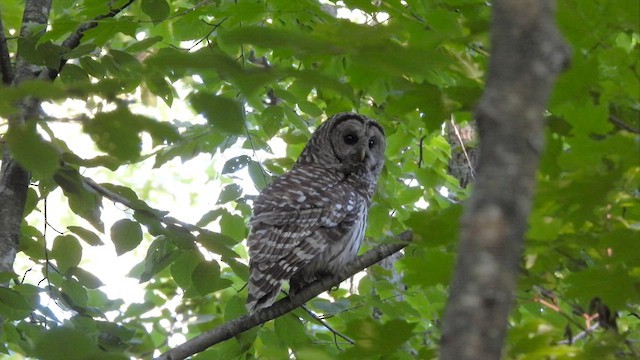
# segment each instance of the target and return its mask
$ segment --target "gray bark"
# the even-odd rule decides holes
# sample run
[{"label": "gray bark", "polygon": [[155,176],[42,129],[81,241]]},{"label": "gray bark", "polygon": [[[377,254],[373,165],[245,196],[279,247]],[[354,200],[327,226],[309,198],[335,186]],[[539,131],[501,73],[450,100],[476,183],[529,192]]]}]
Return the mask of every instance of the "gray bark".
[{"label": "gray bark", "polygon": [[492,1],[493,17],[491,32],[492,51],[486,88],[476,112],[480,143],[480,152],[474,192],[467,203],[462,221],[459,253],[443,323],[440,359],[500,359],[507,326],[507,317],[511,309],[525,231],[535,184],[535,175],[543,145],[543,112],[556,75],[567,65],[570,51],[556,28],[554,17],[554,1],[548,0],[505,1]]},{"label": "gray bark", "polygon": [[[22,221],[27,191],[30,179],[30,174],[12,159],[8,149],[4,149],[0,171],[0,271],[12,271],[16,253],[19,245],[20,227]],[[34,68],[21,55],[20,44],[35,35],[32,31],[34,24],[47,24],[52,0],[31,0],[25,2],[19,45],[15,69],[15,76],[12,80],[5,77],[14,74],[11,68],[11,63],[8,58],[3,56],[0,66],[2,66],[3,82],[16,85],[25,80],[35,77]],[[25,99],[20,106],[20,115],[9,119],[9,127],[17,127],[35,116],[39,108],[40,102],[35,99]],[[6,48],[5,42],[0,48]],[[0,28],[0,30],[4,35],[4,29]],[[3,35],[1,40],[6,40]]]}]

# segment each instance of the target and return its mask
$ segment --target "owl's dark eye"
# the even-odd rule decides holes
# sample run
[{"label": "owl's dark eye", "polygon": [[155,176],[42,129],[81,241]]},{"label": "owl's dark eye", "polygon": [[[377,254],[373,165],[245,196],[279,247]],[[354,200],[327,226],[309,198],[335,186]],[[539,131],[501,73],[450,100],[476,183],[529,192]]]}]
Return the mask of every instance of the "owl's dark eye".
[{"label": "owl's dark eye", "polygon": [[370,138],[368,144],[369,148],[372,149],[373,149],[373,148],[376,144],[375,138]]},{"label": "owl's dark eye", "polygon": [[352,134],[347,134],[349,135],[345,135],[343,139],[346,144],[348,145],[352,145],[356,144],[358,140],[357,136],[356,136]]}]

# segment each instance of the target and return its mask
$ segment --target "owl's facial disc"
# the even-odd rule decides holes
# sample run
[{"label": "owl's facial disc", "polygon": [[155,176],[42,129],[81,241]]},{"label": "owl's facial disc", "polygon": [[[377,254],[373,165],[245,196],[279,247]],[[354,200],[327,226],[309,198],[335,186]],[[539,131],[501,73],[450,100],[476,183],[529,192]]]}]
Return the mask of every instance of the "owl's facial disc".
[{"label": "owl's facial disc", "polygon": [[338,122],[333,126],[331,140],[333,153],[344,169],[347,173],[358,172],[364,170],[377,172],[380,167],[381,162],[384,161],[384,137],[383,132],[379,126],[375,123],[359,117],[347,117]]}]

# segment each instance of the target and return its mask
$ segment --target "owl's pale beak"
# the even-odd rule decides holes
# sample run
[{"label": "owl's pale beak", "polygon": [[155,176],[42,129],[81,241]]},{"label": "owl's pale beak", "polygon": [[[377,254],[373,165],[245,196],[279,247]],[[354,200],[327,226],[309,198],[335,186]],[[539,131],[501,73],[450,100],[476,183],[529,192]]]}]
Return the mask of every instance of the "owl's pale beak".
[{"label": "owl's pale beak", "polygon": [[364,161],[364,160],[366,156],[366,149],[363,147],[364,148],[360,149],[359,157],[361,162]]}]

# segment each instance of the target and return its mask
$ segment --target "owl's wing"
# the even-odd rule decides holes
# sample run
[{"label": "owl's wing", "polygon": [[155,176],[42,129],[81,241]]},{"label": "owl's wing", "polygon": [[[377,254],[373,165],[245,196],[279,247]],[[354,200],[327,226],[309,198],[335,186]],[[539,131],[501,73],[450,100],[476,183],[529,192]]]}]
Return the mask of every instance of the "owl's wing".
[{"label": "owl's wing", "polygon": [[[342,197],[332,195],[320,198],[313,196],[306,197],[309,201],[302,205],[294,204],[284,204],[271,210],[258,213],[254,215],[250,222],[252,229],[248,239],[250,260],[257,262],[265,262],[276,261],[287,256],[293,251],[297,249],[308,251],[309,259],[323,251],[331,239],[326,236],[331,236],[331,231],[317,231],[321,228],[331,229],[337,227],[343,222],[351,222],[357,217],[356,196],[351,193],[344,193]],[[314,242],[312,246],[304,243],[305,239]],[[280,196],[280,201],[287,201]],[[335,190],[337,195],[341,191]]]},{"label": "owl's wing", "polygon": [[356,196],[346,185],[328,176],[314,177],[314,182],[308,186],[300,186],[300,179],[293,170],[278,179],[265,190],[258,199],[254,207],[254,214],[250,222],[251,232],[248,238],[251,271],[247,307],[252,311],[268,306],[274,301],[283,282],[287,280],[302,266],[321,254],[333,240],[338,242],[341,226],[354,221],[357,217]]}]

